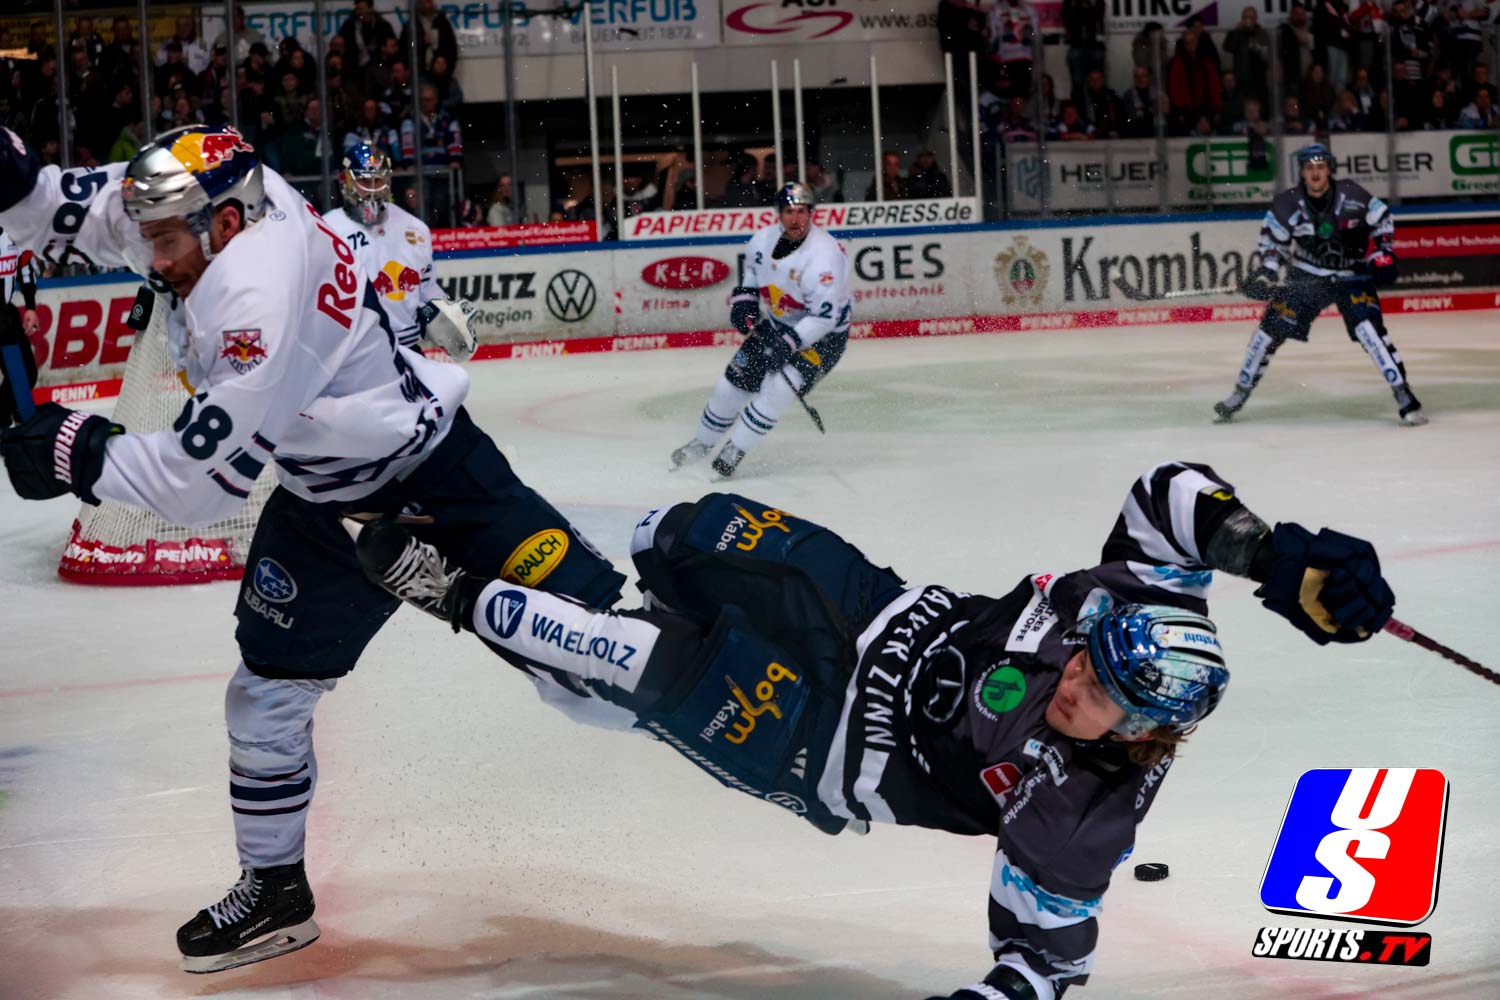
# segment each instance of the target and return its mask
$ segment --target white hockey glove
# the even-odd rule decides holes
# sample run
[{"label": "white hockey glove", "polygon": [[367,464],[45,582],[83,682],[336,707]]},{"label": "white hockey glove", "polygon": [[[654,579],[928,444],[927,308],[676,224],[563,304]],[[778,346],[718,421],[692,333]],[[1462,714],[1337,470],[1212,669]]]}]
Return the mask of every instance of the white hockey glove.
[{"label": "white hockey glove", "polygon": [[455,362],[463,363],[470,359],[476,351],[478,342],[477,317],[474,308],[469,302],[444,299],[427,303],[423,308],[425,318],[424,337],[430,343],[445,350]]}]

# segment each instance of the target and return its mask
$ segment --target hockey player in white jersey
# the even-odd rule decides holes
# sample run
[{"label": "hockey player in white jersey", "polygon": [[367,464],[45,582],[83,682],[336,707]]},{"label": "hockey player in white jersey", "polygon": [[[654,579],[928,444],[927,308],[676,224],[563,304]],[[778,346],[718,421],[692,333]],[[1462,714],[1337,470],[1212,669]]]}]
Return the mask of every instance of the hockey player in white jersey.
[{"label": "hockey player in white jersey", "polygon": [[23,245],[108,266],[128,265],[170,292],[172,348],[194,393],[169,431],[137,435],[103,417],[46,403],[26,423],[0,431],[0,456],[19,496],[41,500],[72,493],[89,503],[107,499],[143,507],[179,524],[200,526],[238,510],[265,464],[274,460],[280,485],[261,512],[236,605],[239,658],[226,691],[230,797],[242,874],[223,900],[200,911],[177,932],[185,970],[211,973],[305,947],[319,936],[304,861],[305,821],[318,778],[310,728],[315,704],[347,672],[399,602],[363,578],[350,540],[338,524],[341,505],[377,512],[421,511],[423,538],[475,569],[530,581],[602,608],[614,602],[624,580],[546,501],[519,481],[493,443],[461,408],[469,387],[463,367],[433,361],[398,344],[381,301],[346,242],[230,127],[191,126],[165,133],[122,168],[45,169],[15,134],[0,130],[0,223]]},{"label": "hockey player in white jersey", "polygon": [[836,240],[813,223],[814,194],[806,185],[794,182],[784,185],[774,197],[780,220],[754,234],[746,251],[742,283],[731,294],[731,325],[747,337],[715,386],[702,413],[694,439],[672,452],[671,469],[705,458],[727,430],[731,436],[711,465],[720,476],[731,477],[746,453],[768,434],[799,395],[804,396],[836,366],[847,345],[852,308],[848,284],[849,261]]},{"label": "hockey player in white jersey", "polygon": [[445,350],[456,362],[468,361],[478,344],[473,309],[466,303],[449,301],[436,282],[431,231],[425,223],[391,202],[391,164],[386,154],[374,146],[359,143],[345,152],[339,177],[339,189],[343,207],[328,212],[324,221],[351,247],[379,297],[400,344],[415,349],[423,340]]}]

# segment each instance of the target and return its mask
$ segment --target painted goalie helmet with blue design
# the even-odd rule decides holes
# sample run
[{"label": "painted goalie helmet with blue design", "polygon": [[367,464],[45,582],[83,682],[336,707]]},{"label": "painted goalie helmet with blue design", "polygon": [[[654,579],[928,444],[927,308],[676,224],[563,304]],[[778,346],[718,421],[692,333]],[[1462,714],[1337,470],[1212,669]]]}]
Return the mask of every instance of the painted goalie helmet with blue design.
[{"label": "painted goalie helmet with blue design", "polygon": [[213,258],[209,235],[215,210],[231,202],[238,205],[246,228],[263,218],[266,207],[262,169],[255,148],[232,126],[189,125],[163,133],[155,141],[141,148],[130,162],[121,183],[121,196],[126,215],[137,223],[176,218],[184,219],[203,247],[206,257]]},{"label": "painted goalie helmet with blue design", "polygon": [[357,222],[365,226],[379,225],[385,220],[392,191],[390,158],[378,148],[361,142],[345,152],[339,176],[340,191],[346,212]]},{"label": "painted goalie helmet with blue design", "polygon": [[1139,739],[1161,726],[1180,733],[1194,726],[1214,710],[1227,688],[1229,677],[1214,622],[1203,616],[1169,606],[1128,604],[1082,619],[1074,630],[1088,635],[1088,651],[1098,678],[1109,695],[1127,714],[1114,731],[1127,739]]}]

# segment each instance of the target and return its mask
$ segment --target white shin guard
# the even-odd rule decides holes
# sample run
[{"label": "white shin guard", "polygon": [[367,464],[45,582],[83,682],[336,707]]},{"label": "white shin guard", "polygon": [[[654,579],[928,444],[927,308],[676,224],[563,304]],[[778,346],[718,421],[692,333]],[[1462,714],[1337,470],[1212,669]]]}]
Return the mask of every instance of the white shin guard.
[{"label": "white shin guard", "polygon": [[794,404],[803,382],[802,375],[792,366],[788,365],[767,374],[758,393],[744,407],[731,433],[730,442],[747,454],[767,433],[774,429],[782,415]]},{"label": "white shin guard", "polygon": [[1389,385],[1393,388],[1406,384],[1401,359],[1394,346],[1387,336],[1382,335],[1368,319],[1357,324],[1354,332],[1359,342],[1374,362]]},{"label": "white shin guard", "polygon": [[733,424],[753,394],[730,383],[725,376],[721,374],[702,413],[695,439],[706,446],[714,445]]},{"label": "white shin guard", "polygon": [[293,864],[304,856],[306,812],[315,791],[318,770],[312,740],[312,717],[319,698],[335,686],[336,680],[297,680],[264,678],[252,672],[241,662],[230,680],[226,693],[225,713],[230,745],[230,796],[241,866],[250,869]]}]

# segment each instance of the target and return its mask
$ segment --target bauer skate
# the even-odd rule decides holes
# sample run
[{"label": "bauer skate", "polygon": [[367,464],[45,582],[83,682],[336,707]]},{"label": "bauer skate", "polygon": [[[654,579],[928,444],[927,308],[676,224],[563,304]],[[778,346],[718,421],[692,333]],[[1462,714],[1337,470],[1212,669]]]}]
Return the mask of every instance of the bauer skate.
[{"label": "bauer skate", "polygon": [[712,470],[723,478],[733,477],[739,463],[743,459],[745,452],[731,443],[726,443],[712,463]]},{"label": "bauer skate", "polygon": [[1236,387],[1232,393],[1223,400],[1214,404],[1215,422],[1220,423],[1228,423],[1237,412],[1243,408],[1249,397],[1251,390],[1241,387]]},{"label": "bauer skate", "polygon": [[241,878],[221,901],[206,908],[179,929],[177,939],[183,970],[192,973],[212,973],[247,965],[304,948],[317,940],[321,932],[312,918],[315,906],[302,861],[290,865],[242,871]]},{"label": "bauer skate", "polygon": [[712,444],[704,444],[695,438],[672,452],[671,459],[670,471],[674,471],[686,465],[693,464],[700,461],[708,455],[712,448]]},{"label": "bauer skate", "polygon": [[1408,387],[1403,385],[1394,388],[1393,393],[1398,405],[1398,415],[1401,424],[1405,426],[1421,426],[1427,424],[1428,420],[1424,414],[1420,403]]}]

